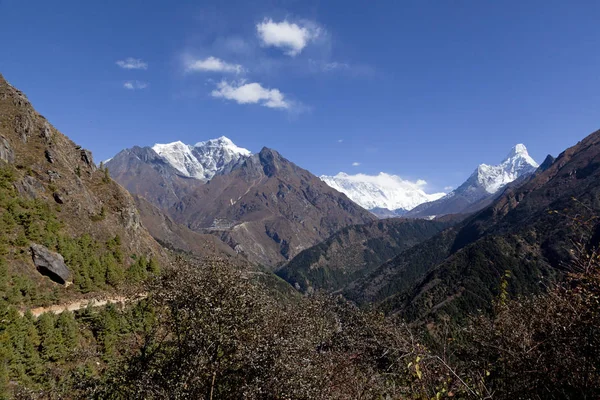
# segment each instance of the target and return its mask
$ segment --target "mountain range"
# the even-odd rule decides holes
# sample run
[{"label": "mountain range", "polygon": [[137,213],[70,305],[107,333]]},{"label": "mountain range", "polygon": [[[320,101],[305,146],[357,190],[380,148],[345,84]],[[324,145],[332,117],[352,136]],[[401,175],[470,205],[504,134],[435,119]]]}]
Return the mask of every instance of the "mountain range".
[{"label": "mountain range", "polygon": [[475,212],[489,204],[494,197],[507,185],[532,173],[539,166],[529,155],[526,148],[522,143],[513,147],[503,162],[497,165],[481,164],[463,184],[448,194],[442,193],[427,194],[424,190],[426,182],[422,180],[411,182],[394,175],[383,173],[374,176],[362,174],[351,175],[341,172],[334,176],[321,176],[321,179],[379,217],[384,218],[403,216],[415,218],[430,218],[443,215]]},{"label": "mountain range", "polygon": [[346,287],[346,295],[360,303],[378,303],[389,312],[400,312],[410,320],[423,320],[442,314],[461,315],[481,309],[489,309],[497,293],[502,276],[509,270],[511,278],[509,285],[511,295],[536,293],[543,290],[553,278],[563,273],[573,259],[574,244],[579,243],[586,248],[595,248],[600,241],[600,226],[596,218],[600,208],[598,201],[600,194],[600,130],[562,153],[555,159],[550,155],[535,172],[517,185],[507,188],[491,204],[455,226],[407,250],[381,266],[370,275]]},{"label": "mountain range", "polygon": [[[319,291],[340,293],[359,304],[369,304],[412,321],[435,322],[443,315],[459,317],[491,307],[503,275],[510,271],[509,294],[524,295],[540,292],[550,281],[563,274],[572,257],[573,242],[591,249],[600,245],[600,225],[595,217],[600,210],[600,130],[555,157],[549,156],[539,167],[522,144],[514,147],[499,166],[480,165],[464,184],[446,196],[414,206],[404,218],[380,219],[325,182],[356,190],[364,201],[392,201],[371,185],[364,185],[347,175],[338,175],[337,179],[319,178],[267,147],[254,155],[223,137],[189,146],[179,142],[124,150],[101,166],[96,166],[90,152],[70,141],[34,110],[28,99],[0,76],[0,213],[2,217],[1,255],[10,287],[23,294],[31,284],[42,294],[22,300],[29,304],[48,303],[57,294],[62,298],[115,290],[126,279],[134,280],[151,270],[150,263],[140,272],[135,266],[146,257],[168,260],[166,248],[199,256],[218,256],[252,268],[264,266],[304,293]],[[395,196],[411,208],[414,195]],[[111,173],[131,194],[110,178]],[[397,177],[379,176],[397,182]]]},{"label": "mountain range", "polygon": [[369,222],[375,219],[372,215],[307,171],[295,165],[272,149],[264,148],[256,155],[236,146],[226,137],[189,146],[179,142],[151,147],[136,147],[122,151],[106,163],[111,175],[132,193],[143,197],[175,221],[196,232],[213,234],[253,262],[272,268],[290,259],[299,252],[318,243],[345,226]]},{"label": "mountain range", "polygon": [[[2,343],[0,393],[43,393],[60,387],[57,398],[96,393],[105,376],[111,391],[113,378],[125,371],[158,371],[157,382],[172,387],[180,372],[165,381],[162,366],[182,365],[181,376],[204,362],[205,330],[219,343],[234,338],[225,350],[232,354],[232,381],[238,381],[241,364],[253,368],[267,360],[275,382],[290,375],[289,361],[310,354],[309,367],[273,393],[283,393],[306,375],[323,374],[317,381],[328,381],[333,367],[360,359],[369,361],[343,378],[353,387],[335,398],[354,398],[353,393],[370,393],[354,379],[381,381],[383,386],[422,384],[421,364],[430,380],[432,371],[418,355],[407,375],[390,382],[390,364],[406,371],[406,355],[425,354],[444,363],[440,379],[434,378],[434,386],[455,374],[462,386],[479,379],[486,385],[505,369],[504,358],[523,351],[525,363],[518,369],[540,381],[538,370],[530,367],[530,356],[546,375],[556,361],[580,346],[581,337],[595,337],[593,318],[597,313],[598,249],[600,242],[600,130],[538,166],[522,144],[516,145],[500,165],[480,165],[464,183],[447,195],[424,193],[424,181],[412,184],[392,175],[367,176],[342,174],[319,178],[266,146],[254,154],[223,137],[190,145],[179,142],[127,149],[97,166],[90,152],[70,140],[34,109],[27,97],[0,76],[0,330]],[[207,368],[204,381],[213,382],[195,393],[212,395],[216,373]],[[465,361],[453,370],[443,360],[447,349]],[[445,354],[425,353],[413,330]],[[184,366],[173,354],[186,354],[191,347],[199,358]],[[578,368],[578,361],[551,375],[549,383]],[[220,375],[218,393],[227,393],[231,384]],[[509,387],[516,379],[512,372],[495,387]],[[491,346],[462,347],[492,337]],[[458,376],[467,365],[474,365],[474,375]],[[402,213],[404,217],[377,219],[375,213],[395,216]],[[271,347],[284,357],[273,363]],[[141,364],[119,364],[121,360],[141,359]],[[381,379],[370,379],[375,368],[382,370]],[[181,331],[181,316],[192,322]],[[258,374],[260,396],[267,393]],[[237,382],[245,394],[248,380]],[[180,346],[191,335],[193,346]],[[128,397],[140,397],[136,386]],[[311,296],[321,291],[335,296]],[[136,373],[126,378],[138,384]],[[547,391],[543,382],[534,391]],[[172,337],[172,346],[160,347]],[[594,370],[589,362],[582,370]],[[338,387],[338,379],[327,383]]]}]

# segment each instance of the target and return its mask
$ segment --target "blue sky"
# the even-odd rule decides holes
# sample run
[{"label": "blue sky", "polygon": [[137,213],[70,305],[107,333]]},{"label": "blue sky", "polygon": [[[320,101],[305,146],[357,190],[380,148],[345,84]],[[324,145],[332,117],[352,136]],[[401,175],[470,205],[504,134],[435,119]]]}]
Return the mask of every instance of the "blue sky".
[{"label": "blue sky", "polygon": [[480,162],[498,163],[515,143],[525,143],[538,163],[549,153],[555,155],[600,127],[600,2],[596,1],[363,1],[160,1],[0,0],[0,73],[29,96],[35,107],[66,135],[93,151],[97,160],[108,158],[123,148],[179,140],[190,143],[225,135],[241,146],[257,152],[263,146],[275,148],[292,161],[316,174],[388,172],[410,180],[425,179],[431,191],[460,184]]}]

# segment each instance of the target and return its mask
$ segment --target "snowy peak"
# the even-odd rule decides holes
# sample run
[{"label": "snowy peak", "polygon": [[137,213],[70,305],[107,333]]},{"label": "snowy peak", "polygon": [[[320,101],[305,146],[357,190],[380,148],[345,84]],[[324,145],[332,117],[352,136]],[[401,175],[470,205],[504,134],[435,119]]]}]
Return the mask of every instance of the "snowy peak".
[{"label": "snowy peak", "polygon": [[518,155],[521,155],[525,157],[529,157],[529,155],[526,146],[523,144],[518,144],[513,147],[508,155],[505,160],[506,162],[506,160]]},{"label": "snowy peak", "polygon": [[209,180],[215,175],[221,172],[241,159],[252,155],[249,150],[239,147],[226,137],[223,136],[219,138],[196,143],[195,145],[188,145],[180,141],[166,144],[156,144],[151,148],[168,163],[185,176],[202,180]]},{"label": "snowy peak", "polygon": [[410,210],[420,204],[427,202],[436,200],[444,196],[444,193],[427,194],[424,190],[426,182],[422,180],[414,182],[403,179],[396,175],[392,175],[381,172],[377,175],[371,175],[361,174],[351,175],[341,172],[334,176],[321,176],[321,179],[331,187],[345,194],[352,200],[366,209]]},{"label": "snowy peak", "polygon": [[476,180],[478,184],[488,193],[493,194],[503,187],[524,175],[532,173],[537,169],[539,165],[533,158],[529,156],[527,149],[524,144],[516,144],[511,150],[505,159],[501,164],[493,166],[481,164],[475,172]]},{"label": "snowy peak", "polygon": [[233,143],[230,139],[224,136],[222,136],[216,139],[212,139],[203,142],[199,142],[194,145],[195,148],[214,149],[221,150],[226,153],[231,154],[235,154],[245,156],[251,155],[250,151],[244,148],[239,147]]}]

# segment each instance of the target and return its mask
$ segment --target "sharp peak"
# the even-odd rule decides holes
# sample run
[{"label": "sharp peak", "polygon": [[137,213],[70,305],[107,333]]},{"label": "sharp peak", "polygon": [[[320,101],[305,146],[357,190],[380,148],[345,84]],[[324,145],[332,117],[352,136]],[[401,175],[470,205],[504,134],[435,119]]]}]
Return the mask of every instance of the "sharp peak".
[{"label": "sharp peak", "polygon": [[506,158],[510,158],[516,155],[528,155],[528,151],[525,145],[521,143],[519,143],[512,147]]},{"label": "sharp peak", "polygon": [[261,148],[260,154],[269,154],[280,155],[276,150],[269,148],[265,146]]}]

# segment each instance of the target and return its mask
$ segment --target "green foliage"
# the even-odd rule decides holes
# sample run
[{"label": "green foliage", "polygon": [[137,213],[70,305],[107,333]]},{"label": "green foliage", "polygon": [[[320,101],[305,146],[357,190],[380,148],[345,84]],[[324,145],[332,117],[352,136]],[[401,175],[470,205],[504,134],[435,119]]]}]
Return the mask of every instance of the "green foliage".
[{"label": "green foliage", "polygon": [[128,282],[136,284],[141,282],[148,278],[151,275],[157,275],[160,271],[158,263],[153,259],[147,259],[142,256],[136,258],[135,262],[130,266],[126,273],[126,278]]},{"label": "green foliage", "polygon": [[[117,234],[105,243],[100,243],[87,234],[74,238],[65,234],[61,222],[52,208],[42,200],[29,200],[19,196],[14,186],[17,171],[10,167],[0,168],[0,257],[27,257],[28,246],[33,242],[41,244],[61,254],[72,273],[74,286],[78,291],[85,293],[117,286],[123,283],[130,269],[123,253],[121,239]],[[5,262],[0,261],[0,299],[12,304],[27,305],[46,303],[57,300],[57,293],[48,291],[40,292],[39,287],[31,278],[16,270],[9,268]],[[145,260],[146,265],[135,265],[131,273],[137,283],[159,270],[155,260]],[[101,220],[106,218],[106,210],[103,206],[98,214],[91,219]]]},{"label": "green foliage", "polygon": [[102,171],[103,175],[102,179],[103,183],[107,184],[111,182],[110,171],[109,173],[108,167],[102,166],[100,168]]},{"label": "green foliage", "polygon": [[58,315],[46,312],[36,319],[29,313],[22,316],[13,308],[0,302],[0,399],[11,398],[18,392],[38,392],[52,393],[51,398],[75,398],[82,397],[75,394],[85,380],[95,380],[102,369],[97,367],[114,363],[128,352],[130,344],[138,333],[142,333],[155,323],[154,312],[142,301],[126,310],[120,310],[113,306],[108,306],[97,311],[89,310],[74,314],[70,312],[63,312]]}]

